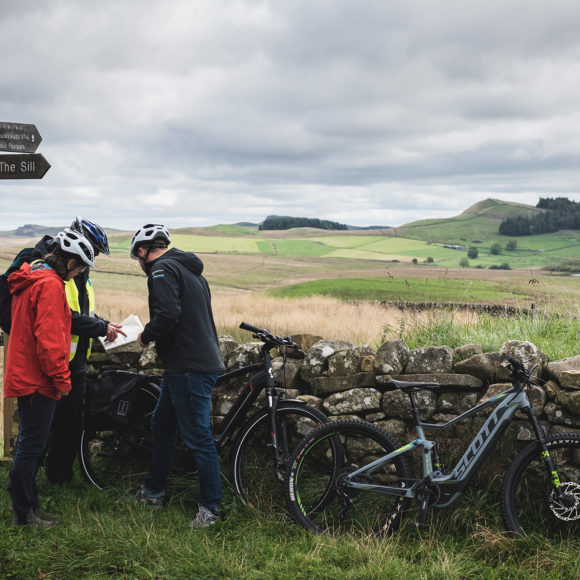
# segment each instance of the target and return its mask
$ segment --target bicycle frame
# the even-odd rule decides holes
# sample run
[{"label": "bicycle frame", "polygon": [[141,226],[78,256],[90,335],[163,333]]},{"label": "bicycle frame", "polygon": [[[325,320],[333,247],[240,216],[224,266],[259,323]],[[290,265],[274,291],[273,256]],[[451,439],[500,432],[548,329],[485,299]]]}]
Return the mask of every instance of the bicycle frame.
[{"label": "bicycle frame", "polygon": [[[273,345],[266,343],[261,347],[262,355],[262,362],[230,372],[219,377],[218,383],[242,374],[246,374],[254,370],[260,370],[255,375],[251,377],[242,390],[236,401],[214,433],[214,440],[218,449],[222,449],[228,442],[236,430],[241,424],[262,390],[266,390],[267,404],[269,411],[273,453],[275,460],[278,465],[282,464],[283,460],[278,444],[278,427],[276,419],[276,411],[282,395],[277,388],[272,368],[270,351]],[[304,404],[304,400],[292,400]]]},{"label": "bicycle frame", "polygon": [[[417,498],[421,485],[426,481],[439,485],[440,495],[434,507],[447,507],[456,501],[510,422],[517,409],[523,409],[531,420],[538,440],[543,441],[543,434],[522,384],[517,385],[489,400],[476,406],[448,422],[440,425],[421,422],[416,411],[416,425],[417,439],[382,457],[360,468],[346,476],[343,483],[346,488],[359,489],[411,499]],[[478,412],[493,405],[497,405],[471,442],[461,458],[448,476],[433,467],[433,451],[436,455],[436,442],[425,438],[424,429],[444,431]],[[423,479],[415,481],[409,488],[356,482],[357,477],[380,469],[397,457],[412,452],[418,448],[422,450],[421,456],[423,469]],[[413,393],[409,393],[415,409]]]}]

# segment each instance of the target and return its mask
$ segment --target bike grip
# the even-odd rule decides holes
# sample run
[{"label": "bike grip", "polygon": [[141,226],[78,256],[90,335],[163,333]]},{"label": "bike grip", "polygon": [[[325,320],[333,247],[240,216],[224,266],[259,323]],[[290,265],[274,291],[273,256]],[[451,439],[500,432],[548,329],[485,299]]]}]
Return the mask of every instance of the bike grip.
[{"label": "bike grip", "polygon": [[517,367],[521,367],[522,365],[520,361],[511,356],[512,355],[507,354],[506,357],[506,359],[510,365],[514,365]]},{"label": "bike grip", "polygon": [[249,331],[255,333],[259,333],[263,330],[259,328],[247,323],[243,322],[242,322],[239,327],[241,329]]}]

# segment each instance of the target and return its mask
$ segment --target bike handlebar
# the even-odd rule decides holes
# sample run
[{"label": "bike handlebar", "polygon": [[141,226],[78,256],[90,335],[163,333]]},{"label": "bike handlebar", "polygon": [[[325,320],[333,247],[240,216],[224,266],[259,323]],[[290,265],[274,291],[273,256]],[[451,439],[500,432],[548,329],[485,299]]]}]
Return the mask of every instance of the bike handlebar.
[{"label": "bike handlebar", "polygon": [[253,333],[254,337],[267,344],[271,344],[273,346],[283,346],[292,348],[298,351],[303,352],[300,346],[293,341],[290,336],[282,338],[272,334],[268,330],[259,328],[248,323],[242,322],[239,327],[240,328]]},{"label": "bike handlebar", "polygon": [[241,329],[249,331],[254,333],[258,333],[263,332],[263,330],[250,324],[243,322],[242,322],[239,327]]},{"label": "bike handlebar", "polygon": [[508,361],[508,365],[511,370],[513,378],[522,380],[526,383],[532,383],[532,375],[537,367],[539,365],[535,365],[528,371],[525,367],[522,361],[516,359],[510,355],[506,355],[506,360]]}]

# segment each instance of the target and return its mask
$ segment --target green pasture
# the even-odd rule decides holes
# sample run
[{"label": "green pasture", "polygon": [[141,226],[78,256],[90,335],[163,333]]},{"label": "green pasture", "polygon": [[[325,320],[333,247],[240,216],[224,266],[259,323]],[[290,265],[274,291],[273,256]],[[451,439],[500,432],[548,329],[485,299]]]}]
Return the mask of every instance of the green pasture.
[{"label": "green pasture", "polygon": [[522,215],[530,216],[545,211],[534,207],[491,199],[487,199],[472,206],[459,215],[451,218],[419,220],[405,225],[398,228],[398,235],[428,241],[457,244],[462,243],[473,243],[477,240],[490,244],[496,241],[501,242],[506,238],[498,234],[499,226],[504,219],[516,217]]},{"label": "green pasture", "polygon": [[[380,234],[370,235],[350,234],[332,235],[313,235],[306,237],[292,230],[283,235],[260,232],[255,228],[239,226],[217,226],[207,229],[208,233],[177,233],[172,235],[173,246],[199,253],[258,255],[297,258],[325,257],[340,260],[362,260],[388,263],[393,262],[425,264],[428,260],[442,267],[456,268],[467,255],[468,247],[475,246],[478,250],[478,259],[469,259],[469,267],[487,268],[506,263],[513,269],[542,267],[580,258],[580,232],[568,231],[517,238],[517,248],[509,252],[505,248],[510,237],[488,236],[485,242],[477,240],[476,235],[472,236],[474,241],[452,239],[446,245],[460,245],[461,249],[445,248],[443,243]],[[128,254],[131,239],[126,236],[112,236],[110,243],[114,255]],[[491,255],[491,245],[497,241],[501,247],[499,255]],[[454,233],[449,232],[450,239]]]},{"label": "green pasture", "polygon": [[514,292],[511,286],[501,282],[494,282],[452,279],[430,278],[376,278],[355,278],[325,279],[286,286],[269,291],[272,295],[280,297],[303,297],[315,295],[324,295],[346,300],[405,301],[426,302],[493,302],[514,300],[527,300],[531,297],[527,294]]}]

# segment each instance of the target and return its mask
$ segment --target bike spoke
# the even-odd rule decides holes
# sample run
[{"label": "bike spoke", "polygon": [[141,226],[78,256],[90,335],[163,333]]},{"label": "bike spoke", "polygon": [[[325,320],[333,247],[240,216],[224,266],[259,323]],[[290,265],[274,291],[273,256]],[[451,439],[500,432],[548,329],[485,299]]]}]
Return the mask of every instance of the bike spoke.
[{"label": "bike spoke", "polygon": [[404,501],[394,496],[376,492],[376,487],[383,485],[399,487],[409,475],[407,463],[400,458],[370,472],[366,472],[351,480],[362,485],[363,489],[354,489],[349,483],[349,476],[362,467],[394,450],[396,445],[385,433],[364,422],[342,421],[336,427],[329,425],[320,430],[321,434],[307,445],[292,470],[291,481],[294,513],[298,513],[300,523],[317,531],[369,533],[384,533],[396,529]]},{"label": "bike spoke", "polygon": [[552,436],[548,444],[549,453],[559,480],[560,498],[553,483],[553,474],[548,474],[544,461],[538,452],[524,452],[514,460],[515,467],[511,468],[507,475],[502,496],[502,506],[507,526],[519,535],[525,535],[537,533],[552,537],[580,536],[580,437],[564,435],[560,436]]}]

